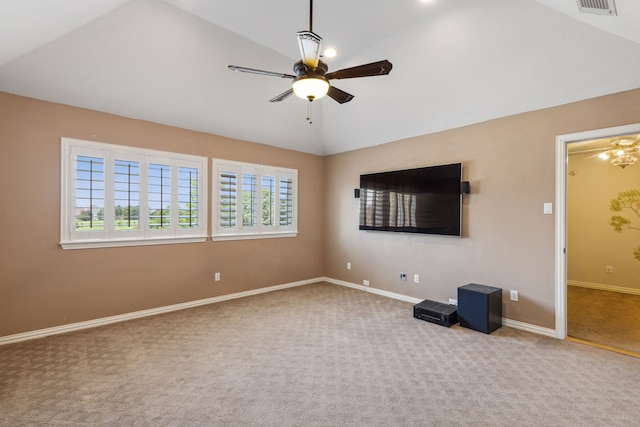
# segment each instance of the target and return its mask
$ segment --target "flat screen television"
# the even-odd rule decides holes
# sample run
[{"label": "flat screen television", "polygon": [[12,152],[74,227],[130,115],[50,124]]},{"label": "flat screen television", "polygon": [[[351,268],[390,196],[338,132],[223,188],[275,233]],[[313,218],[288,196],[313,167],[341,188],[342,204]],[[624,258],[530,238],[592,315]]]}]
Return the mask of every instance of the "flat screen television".
[{"label": "flat screen television", "polygon": [[415,233],[455,236],[461,236],[462,197],[461,193],[462,163],[451,164],[366,174],[360,176],[360,208],[359,229],[392,232]]}]

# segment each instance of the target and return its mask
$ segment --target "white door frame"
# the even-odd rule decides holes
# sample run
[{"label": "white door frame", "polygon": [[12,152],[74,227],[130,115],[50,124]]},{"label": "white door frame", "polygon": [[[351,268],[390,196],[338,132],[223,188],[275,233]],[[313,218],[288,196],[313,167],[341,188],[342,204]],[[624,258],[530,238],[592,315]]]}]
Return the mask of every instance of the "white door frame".
[{"label": "white door frame", "polygon": [[567,338],[567,318],[566,307],[567,301],[566,230],[567,226],[566,209],[567,192],[566,185],[568,154],[568,144],[575,142],[613,137],[633,133],[640,133],[640,123],[633,124],[556,136],[556,199],[555,254],[555,320],[556,338],[563,339]]}]

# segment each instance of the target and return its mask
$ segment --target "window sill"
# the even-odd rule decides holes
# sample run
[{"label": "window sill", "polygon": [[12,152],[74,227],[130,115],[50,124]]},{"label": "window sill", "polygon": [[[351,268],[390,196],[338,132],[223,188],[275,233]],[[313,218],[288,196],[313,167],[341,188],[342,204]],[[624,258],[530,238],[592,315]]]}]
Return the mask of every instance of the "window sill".
[{"label": "window sill", "polygon": [[296,230],[292,232],[263,233],[245,234],[215,235],[211,236],[212,241],[220,241],[243,240],[257,239],[278,238],[288,238],[297,237],[298,233]]},{"label": "window sill", "polygon": [[207,241],[207,236],[187,236],[183,237],[172,237],[137,239],[98,240],[84,240],[60,242],[60,245],[64,250],[77,249],[106,248],[111,247],[143,246],[154,245],[172,244],[193,243],[201,243]]}]

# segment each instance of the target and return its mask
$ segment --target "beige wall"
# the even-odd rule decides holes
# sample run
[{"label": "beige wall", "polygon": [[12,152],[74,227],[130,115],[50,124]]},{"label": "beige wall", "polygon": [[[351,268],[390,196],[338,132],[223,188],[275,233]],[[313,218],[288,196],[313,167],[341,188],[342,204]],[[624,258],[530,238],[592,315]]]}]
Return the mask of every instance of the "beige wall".
[{"label": "beige wall", "polygon": [[[504,294],[504,316],[510,319],[549,328],[554,328],[554,215],[542,215],[543,203],[555,201],[555,139],[557,135],[640,122],[640,89],[544,110],[527,113],[324,158],[0,93],[0,336],[1,336],[322,276],[358,283],[367,278],[373,287],[415,297],[444,301],[455,296],[458,285],[474,282],[520,291],[520,302],[510,302]],[[59,246],[60,176],[60,140],[61,136],[281,166],[299,168],[300,191],[299,238],[63,251]],[[463,238],[364,232],[358,231],[358,202],[352,197],[361,173],[461,161],[464,165],[464,179],[471,181],[472,194],[464,197]],[[399,281],[399,272],[421,275],[421,284]],[[223,280],[215,285],[212,279],[214,271],[221,271]],[[346,263],[351,262],[354,269],[347,271]]]},{"label": "beige wall", "polygon": [[[610,201],[615,198],[619,192],[633,189],[640,190],[640,164],[629,166],[623,169],[597,158],[596,153],[573,154],[569,156],[568,169],[571,173],[567,177],[567,280],[607,286],[640,289],[640,262],[633,258],[633,249],[640,245],[640,230],[627,230],[620,233],[616,232],[607,224],[612,215],[621,215],[631,220],[633,226],[640,227],[640,218],[630,211],[612,212],[609,208]],[[613,266],[613,274],[606,273],[606,266]]]},{"label": "beige wall", "polygon": [[[323,158],[241,141],[0,93],[0,336],[8,335],[71,323],[318,277],[323,275]],[[111,143],[294,168],[299,169],[299,236],[295,238],[185,244],[80,250],[62,250],[59,245],[60,203],[60,140],[61,136]],[[215,283],[213,278],[216,271],[221,272],[222,281]]]},{"label": "beige wall", "polygon": [[[555,140],[557,135],[640,122],[640,91],[637,90],[500,119],[328,157],[326,167],[327,210],[326,276],[356,283],[369,280],[373,287],[405,295],[445,302],[457,296],[457,287],[469,283],[479,283],[503,288],[503,315],[510,319],[549,328],[555,328],[554,261],[555,215],[543,215],[543,202],[555,202]],[[358,231],[358,204],[353,195],[361,173],[446,163],[463,162],[465,179],[470,181],[472,194],[464,197],[463,238]],[[421,284],[399,281],[399,272],[421,275]],[[510,289],[519,290],[519,302],[511,302],[507,296]],[[346,262],[352,262],[352,270],[346,270]]]}]

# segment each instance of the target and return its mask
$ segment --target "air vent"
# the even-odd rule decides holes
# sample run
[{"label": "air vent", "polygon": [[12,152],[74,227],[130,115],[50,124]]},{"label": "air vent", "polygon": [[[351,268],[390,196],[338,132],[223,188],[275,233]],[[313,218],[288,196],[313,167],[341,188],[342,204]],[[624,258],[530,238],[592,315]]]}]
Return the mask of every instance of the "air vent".
[{"label": "air vent", "polygon": [[577,0],[578,7],[580,12],[583,13],[602,15],[617,16],[614,0]]}]

